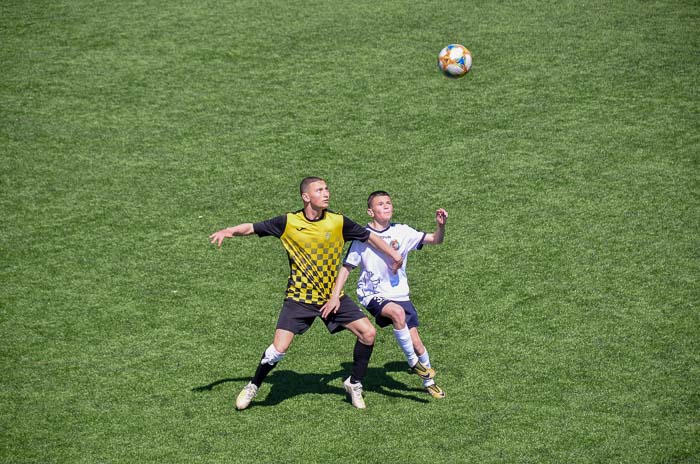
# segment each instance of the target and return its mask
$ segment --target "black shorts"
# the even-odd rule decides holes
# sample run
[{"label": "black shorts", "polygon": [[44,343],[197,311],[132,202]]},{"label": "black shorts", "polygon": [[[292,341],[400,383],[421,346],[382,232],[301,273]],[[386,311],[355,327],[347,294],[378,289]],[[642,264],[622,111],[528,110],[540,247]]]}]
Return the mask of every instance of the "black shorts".
[{"label": "black shorts", "polygon": [[376,323],[380,327],[385,327],[392,324],[392,320],[389,318],[381,315],[381,310],[389,303],[394,303],[400,305],[404,310],[405,314],[406,324],[409,329],[420,326],[416,309],[410,301],[397,301],[386,299],[382,297],[374,297],[368,304],[366,308],[375,318]]},{"label": "black shorts", "polygon": [[[321,316],[320,308],[323,306],[298,302],[285,298],[278,320],[276,328],[286,330],[298,335],[307,331],[311,326],[316,318]],[[340,299],[340,305],[336,313],[331,313],[326,319],[322,319],[330,333],[333,334],[343,330],[344,326],[354,321],[367,317],[353,300],[344,294]]]}]

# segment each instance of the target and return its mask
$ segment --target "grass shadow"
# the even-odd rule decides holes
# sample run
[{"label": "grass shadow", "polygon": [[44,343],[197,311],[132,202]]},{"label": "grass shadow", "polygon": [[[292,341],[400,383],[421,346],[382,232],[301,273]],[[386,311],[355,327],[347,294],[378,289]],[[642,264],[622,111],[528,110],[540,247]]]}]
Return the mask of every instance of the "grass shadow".
[{"label": "grass shadow", "polygon": [[[329,394],[347,396],[343,386],[330,385],[337,380],[341,383],[349,375],[352,365],[349,361],[341,364],[341,369],[328,374],[300,373],[288,370],[273,370],[263,383],[270,386],[270,390],[263,400],[254,401],[255,406],[273,406],[299,395],[310,394]],[[370,367],[363,382],[365,392],[371,392],[395,398],[402,398],[417,402],[424,403],[428,402],[424,388],[413,388],[394,378],[390,373],[401,372],[408,372],[407,364],[400,362],[390,362],[381,367]],[[209,384],[192,388],[191,392],[202,392],[211,391],[222,384],[236,382],[248,382],[251,377],[240,377],[219,379]],[[416,382],[420,382],[416,377]]]}]

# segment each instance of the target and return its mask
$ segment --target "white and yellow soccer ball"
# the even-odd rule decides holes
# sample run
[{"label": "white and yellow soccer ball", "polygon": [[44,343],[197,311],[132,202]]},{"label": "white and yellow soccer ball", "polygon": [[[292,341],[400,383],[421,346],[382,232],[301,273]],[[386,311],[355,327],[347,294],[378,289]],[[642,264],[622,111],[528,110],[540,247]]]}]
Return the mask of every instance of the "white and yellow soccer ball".
[{"label": "white and yellow soccer ball", "polygon": [[438,57],[438,66],[441,72],[446,76],[450,78],[459,78],[463,77],[471,70],[472,64],[472,57],[470,51],[462,45],[458,44],[450,44],[441,50]]}]

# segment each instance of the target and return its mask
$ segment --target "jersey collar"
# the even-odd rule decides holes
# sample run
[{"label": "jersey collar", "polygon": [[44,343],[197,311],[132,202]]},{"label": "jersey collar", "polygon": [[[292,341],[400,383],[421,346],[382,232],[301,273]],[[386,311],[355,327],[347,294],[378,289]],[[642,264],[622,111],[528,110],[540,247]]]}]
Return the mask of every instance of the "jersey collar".
[{"label": "jersey collar", "polygon": [[304,209],[302,209],[298,211],[301,212],[305,220],[309,222],[317,222],[322,220],[325,218],[327,210],[325,209],[323,210],[321,215],[316,219],[311,219],[306,216]]},{"label": "jersey collar", "polygon": [[376,229],[374,228],[368,224],[367,224],[366,228],[376,233],[381,233],[385,232],[393,226],[394,226],[395,223],[390,223],[387,227],[381,230]]}]

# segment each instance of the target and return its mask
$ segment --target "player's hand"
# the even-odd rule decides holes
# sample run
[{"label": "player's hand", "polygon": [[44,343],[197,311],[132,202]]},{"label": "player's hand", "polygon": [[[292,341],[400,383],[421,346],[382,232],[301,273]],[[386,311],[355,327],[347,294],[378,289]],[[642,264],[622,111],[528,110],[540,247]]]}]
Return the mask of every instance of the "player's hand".
[{"label": "player's hand", "polygon": [[442,208],[439,208],[436,212],[436,222],[439,226],[443,226],[445,225],[447,221],[448,215],[447,211]]},{"label": "player's hand", "polygon": [[224,239],[233,237],[233,232],[229,229],[222,229],[210,235],[211,244],[216,243],[218,247],[221,247]]},{"label": "player's hand", "polygon": [[336,313],[340,305],[339,298],[332,295],[327,302],[321,307],[321,318],[325,319],[332,313]]}]

